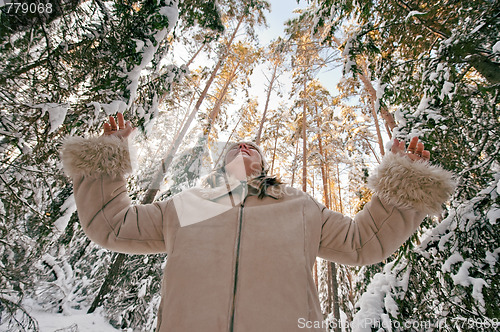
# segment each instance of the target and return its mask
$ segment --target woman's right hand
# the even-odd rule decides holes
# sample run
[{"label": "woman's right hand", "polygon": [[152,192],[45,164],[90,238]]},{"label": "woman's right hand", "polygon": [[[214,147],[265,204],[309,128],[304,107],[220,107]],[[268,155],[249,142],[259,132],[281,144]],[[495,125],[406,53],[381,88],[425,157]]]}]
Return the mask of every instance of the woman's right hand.
[{"label": "woman's right hand", "polygon": [[103,126],[104,131],[103,135],[113,135],[123,139],[128,137],[135,129],[130,121],[124,121],[124,117],[122,113],[118,112],[117,117],[118,125],[113,116],[109,116],[109,123],[105,122]]}]

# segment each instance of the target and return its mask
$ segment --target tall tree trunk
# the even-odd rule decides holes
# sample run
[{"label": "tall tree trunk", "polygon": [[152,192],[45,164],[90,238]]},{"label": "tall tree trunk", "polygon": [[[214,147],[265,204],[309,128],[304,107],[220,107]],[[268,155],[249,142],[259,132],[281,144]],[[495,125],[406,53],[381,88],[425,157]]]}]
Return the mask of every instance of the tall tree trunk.
[{"label": "tall tree trunk", "polygon": [[[329,261],[328,265],[328,292],[329,290],[328,303],[329,309],[332,310],[334,317],[336,320],[334,331],[340,332],[340,315],[339,302],[337,277],[337,272],[335,263]],[[325,206],[330,209],[332,208],[330,202],[329,197],[329,192],[333,191],[329,189],[329,183],[327,174],[326,163],[326,153],[323,152],[321,136],[321,132],[318,136],[318,143],[320,155],[322,156],[322,164],[323,192]],[[318,125],[319,127],[319,117],[317,117]],[[338,164],[337,169],[338,171]]]},{"label": "tall tree trunk", "polygon": [[[326,172],[326,161],[327,159],[326,152],[323,151],[323,148],[321,136],[321,130],[320,131],[317,138],[318,139],[318,143],[319,153],[322,159],[321,162],[321,169],[323,188],[323,195],[324,203],[327,208],[331,208],[330,204],[328,186],[328,180]],[[316,116],[317,128],[321,128],[321,125],[317,108],[317,105],[316,108]]]},{"label": "tall tree trunk", "polygon": [[316,288],[317,291],[319,289],[318,280],[318,275],[317,260],[315,260],[313,267],[313,272],[314,280]]},{"label": "tall tree trunk", "polygon": [[338,192],[339,208],[339,212],[342,213],[343,213],[342,195],[341,194],[340,177],[339,167],[337,163],[336,168],[337,182]]},{"label": "tall tree trunk", "polygon": [[188,67],[193,63],[195,59],[203,49],[206,45],[207,44],[203,42],[199,49],[198,49],[186,64],[187,68]]},{"label": "tall tree trunk", "polygon": [[298,153],[299,149],[298,140],[297,138],[297,141],[295,145],[296,149],[295,151],[294,162],[294,166],[292,172],[291,186],[293,187],[295,178],[296,168],[295,161],[297,161]]},{"label": "tall tree trunk", "polygon": [[307,109],[305,100],[306,92],[306,84],[304,81],[303,109],[302,129],[303,151],[303,178],[302,189],[305,193],[307,189],[307,137],[306,132],[307,120],[306,122],[307,116]]},{"label": "tall tree trunk", "polygon": [[334,317],[336,320],[336,322],[334,330],[336,332],[340,332],[340,321],[341,323],[340,316],[340,308],[338,292],[337,271],[336,265],[333,261],[328,264],[330,265],[331,275],[331,286],[333,298],[332,297],[333,307],[333,313]]},{"label": "tall tree trunk", "polygon": [[368,146],[370,150],[379,164],[381,162],[380,158],[376,153],[376,152],[371,144],[367,138],[366,137],[364,138],[367,143]]},{"label": "tall tree trunk", "polygon": [[277,127],[275,134],[275,139],[273,152],[271,168],[270,169],[270,174],[273,174],[275,161],[276,151],[277,148],[278,134],[279,127],[277,125],[276,129]]},{"label": "tall tree trunk", "polygon": [[337,205],[337,201],[334,197],[334,190],[333,192],[334,182],[332,185],[333,180],[331,179],[330,172],[330,168],[328,164],[326,164],[325,167],[325,172],[327,181],[328,189],[328,195],[329,203],[330,207],[329,208],[335,211],[338,211]]},{"label": "tall tree trunk", "polygon": [[273,87],[274,82],[276,78],[277,69],[278,65],[278,62],[275,62],[275,66],[274,66],[272,75],[268,86],[266,100],[264,109],[262,117],[260,123],[258,131],[256,137],[256,145],[260,145],[261,136],[264,123],[265,123],[271,94]]},{"label": "tall tree trunk", "polygon": [[326,302],[324,318],[326,318],[330,312],[333,312],[333,299],[332,278],[331,267],[329,262],[325,260],[326,266],[326,271],[327,279],[326,277],[327,289],[327,298]]},{"label": "tall tree trunk", "polygon": [[353,306],[354,308],[355,302],[355,298],[353,290],[353,284],[352,279],[353,279],[351,271],[351,269],[347,268],[349,269],[345,269],[347,278],[349,283],[349,293],[348,295],[349,301]]},{"label": "tall tree trunk", "polygon": [[[375,103],[378,99],[376,90],[374,88],[371,81],[368,77],[366,71],[365,67],[363,73],[360,73],[359,76],[366,90],[369,94],[371,99],[372,107],[372,114],[376,112],[375,107]],[[385,124],[388,128],[388,133],[390,137],[392,133],[392,130],[396,127],[396,123],[394,117],[390,113],[386,107],[380,105],[379,110],[382,117],[385,121]]]},{"label": "tall tree trunk", "polygon": [[[329,262],[329,272],[330,281],[329,285],[331,285],[331,299],[334,318],[336,319],[336,322],[334,330],[336,332],[340,332],[340,318],[339,297],[338,293],[337,270],[335,262]],[[337,178],[339,190],[340,212],[342,212],[342,208],[340,190],[340,186],[339,169],[337,163]],[[333,192],[333,188],[329,188],[328,192]],[[331,209],[328,205],[327,207]]]},{"label": "tall tree trunk", "polygon": [[98,294],[92,303],[90,307],[86,313],[93,313],[102,303],[106,294],[110,291],[112,286],[116,280],[116,279],[119,274],[121,267],[127,256],[121,253],[114,255],[114,260],[108,272],[108,274],[99,291]]},{"label": "tall tree trunk", "polygon": [[207,139],[212,127],[213,123],[217,117],[219,113],[225,97],[228,91],[230,85],[233,81],[236,76],[237,72],[240,67],[240,62],[238,62],[234,68],[233,68],[225,82],[223,87],[218,95],[213,108],[211,112],[209,113],[208,122],[205,127],[204,131],[204,135]]},{"label": "tall tree trunk", "polygon": [[[383,157],[385,153],[383,141],[377,114],[375,108],[375,102],[377,99],[376,93],[370,81],[367,76],[366,62],[363,62],[362,66],[363,70],[363,74],[359,76],[361,80],[364,83],[365,87],[370,93],[371,99],[370,97],[371,110],[377,135],[378,142],[380,153]],[[371,92],[369,91],[371,87]]]}]

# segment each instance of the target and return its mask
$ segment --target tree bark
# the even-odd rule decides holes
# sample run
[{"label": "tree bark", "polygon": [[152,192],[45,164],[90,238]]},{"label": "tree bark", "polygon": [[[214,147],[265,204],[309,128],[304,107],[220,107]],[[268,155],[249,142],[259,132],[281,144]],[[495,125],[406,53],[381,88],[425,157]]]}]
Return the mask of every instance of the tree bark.
[{"label": "tree bark", "polygon": [[330,312],[333,312],[333,299],[332,278],[332,273],[330,263],[331,262],[325,261],[326,265],[327,275],[327,281],[326,279],[327,287],[327,298],[326,302],[324,318],[326,318]]},{"label": "tree bark", "polygon": [[[327,159],[326,152],[323,151],[323,146],[321,136],[321,131],[320,131],[317,138],[318,139],[318,143],[319,153],[322,159],[321,162],[321,169],[323,188],[323,193],[324,203],[327,208],[331,208],[330,204],[329,195],[328,184],[328,180],[326,172],[326,161]],[[318,128],[320,128],[321,123],[320,122],[318,112],[316,106],[316,119]]]},{"label": "tree bark", "polygon": [[336,320],[336,322],[334,330],[336,332],[340,332],[340,306],[338,292],[337,271],[336,265],[334,262],[330,262],[331,278],[331,287],[332,291],[333,313],[334,317]]},{"label": "tree bark", "polygon": [[194,60],[199,54],[206,45],[206,43],[202,43],[201,47],[197,50],[191,58],[186,64],[187,67],[189,67],[192,63]]},{"label": "tree bark", "polygon": [[266,120],[266,116],[270,99],[271,94],[273,87],[274,82],[276,78],[278,63],[276,62],[274,66],[273,71],[271,78],[269,82],[266,99],[265,106],[256,137],[256,145],[260,145],[261,136],[263,128],[263,126]]},{"label": "tree bark", "polygon": [[313,267],[314,283],[315,281],[316,290],[318,290],[318,275],[317,260],[314,263]]},{"label": "tree bark", "polygon": [[340,177],[339,167],[337,163],[336,167],[338,191],[339,207],[339,212],[342,213],[343,213],[343,205],[341,195]]},{"label": "tree bark", "polygon": [[366,63],[363,63],[363,74],[359,75],[361,80],[368,91],[370,95],[371,107],[371,111],[374,121],[379,146],[379,150],[382,156],[385,154],[383,141],[377,114],[375,108],[375,102],[377,99],[376,92],[367,76],[367,72]]},{"label": "tree bark", "polygon": [[306,121],[307,116],[306,97],[305,99],[306,91],[306,84],[304,81],[303,109],[302,129],[303,149],[303,178],[302,189],[305,193],[307,189],[307,141],[306,128],[307,124]]},{"label": "tree bark", "polygon": [[204,137],[208,137],[212,127],[212,125],[219,113],[225,96],[226,95],[230,85],[233,81],[236,76],[237,72],[240,67],[240,63],[239,61],[232,70],[230,74],[226,80],[222,89],[218,95],[213,108],[209,115],[208,122],[204,130]]},{"label": "tree bark", "polygon": [[[363,73],[359,75],[359,76],[371,98],[372,102],[373,111],[375,111],[374,108],[375,103],[378,99],[376,91],[373,86],[371,82],[366,75],[366,73]],[[396,124],[394,118],[390,113],[387,108],[381,105],[380,104],[379,111],[382,117],[385,121],[386,126],[390,129],[389,134],[390,135],[392,134],[392,130],[396,127]]]},{"label": "tree bark", "polygon": [[278,128],[280,127],[277,127],[275,134],[275,139],[273,152],[271,168],[270,169],[270,174],[273,174],[275,161],[277,145],[278,137]]},{"label": "tree bark", "polygon": [[298,143],[298,139],[297,137],[297,141],[295,145],[296,148],[295,152],[293,169],[292,172],[291,187],[293,187],[294,183],[296,170],[295,163],[297,160],[299,146]]},{"label": "tree bark", "polygon": [[109,270],[105,280],[102,285],[96,297],[87,312],[88,313],[93,313],[102,303],[106,294],[108,294],[117,277],[119,274],[121,267],[127,256],[121,253],[114,255],[114,260]]}]

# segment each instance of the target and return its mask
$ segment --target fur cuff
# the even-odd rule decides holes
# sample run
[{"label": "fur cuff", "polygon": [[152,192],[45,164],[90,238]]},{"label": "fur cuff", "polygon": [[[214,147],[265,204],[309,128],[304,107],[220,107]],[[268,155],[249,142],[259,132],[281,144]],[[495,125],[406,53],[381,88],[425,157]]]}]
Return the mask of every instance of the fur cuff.
[{"label": "fur cuff", "polygon": [[70,176],[84,176],[97,177],[102,175],[123,176],[132,172],[131,153],[127,139],[123,140],[114,136],[101,136],[97,137],[86,138],[78,137],[68,137],[63,143],[61,150],[61,157],[65,173]]},{"label": "fur cuff", "polygon": [[368,180],[368,185],[375,193],[375,194],[388,203],[403,208],[412,208],[427,214],[436,215],[440,213],[442,204],[446,201],[453,192],[455,188],[455,182],[452,178],[452,173],[441,168],[424,161],[413,161],[405,155],[397,154],[389,152],[385,157],[375,172]]}]

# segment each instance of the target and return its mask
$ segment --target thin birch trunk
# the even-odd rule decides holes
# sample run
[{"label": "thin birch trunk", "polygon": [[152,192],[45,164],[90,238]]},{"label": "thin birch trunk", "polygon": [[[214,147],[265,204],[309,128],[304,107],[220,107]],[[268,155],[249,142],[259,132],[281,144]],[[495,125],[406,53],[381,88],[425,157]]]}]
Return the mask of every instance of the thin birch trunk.
[{"label": "thin birch trunk", "polygon": [[342,198],[341,191],[340,180],[339,167],[337,163],[336,168],[337,182],[338,192],[339,208],[339,212],[342,213],[343,213],[343,209]]},{"label": "thin birch trunk", "polygon": [[208,123],[205,127],[204,131],[204,135],[207,139],[212,127],[213,123],[217,117],[220,111],[225,95],[226,95],[230,85],[233,81],[236,76],[237,72],[240,67],[241,62],[238,62],[235,67],[231,71],[229,76],[226,80],[222,89],[218,95],[216,101],[212,110],[209,115]]},{"label": "thin birch trunk", "polygon": [[363,74],[359,75],[361,80],[364,84],[366,89],[368,90],[367,85],[369,85],[373,91],[375,95],[375,96],[370,95],[371,113],[373,118],[376,131],[380,153],[383,157],[385,153],[383,141],[377,114],[375,109],[376,93],[368,78],[366,76],[366,63],[364,63],[363,66]]},{"label": "thin birch trunk", "polygon": [[[297,167],[294,167],[292,172],[291,187],[293,187],[294,183],[296,168]],[[295,145],[296,149],[294,159],[294,164],[297,159],[298,153],[298,138],[297,141]]]},{"label": "thin birch trunk", "polygon": [[273,174],[275,161],[276,152],[277,146],[278,134],[278,130],[277,128],[275,135],[275,139],[273,153],[271,168],[270,170],[270,174]]},{"label": "thin birch trunk", "polygon": [[318,275],[317,260],[315,260],[313,268],[313,272],[314,280],[316,288],[317,291],[319,289],[318,280]]},{"label": "thin birch trunk", "polygon": [[306,128],[307,124],[306,121],[307,109],[305,101],[306,88],[306,84],[304,81],[304,86],[303,107],[302,132],[303,146],[303,178],[302,189],[305,193],[307,189],[307,152],[306,147],[307,149],[307,143]]},{"label": "thin birch trunk", "polygon": [[265,105],[262,117],[260,123],[258,131],[256,137],[256,145],[260,145],[261,136],[263,128],[264,123],[265,123],[271,94],[276,76],[278,64],[276,61],[271,78],[269,82],[266,99]]},{"label": "thin birch trunk", "polygon": [[[326,172],[326,162],[327,158],[326,156],[326,152],[323,151],[323,148],[321,136],[321,130],[318,136],[318,142],[319,152],[322,159],[321,162],[321,170],[323,186],[323,195],[324,203],[327,208],[331,208],[330,205],[329,195],[328,184],[328,180]],[[316,108],[316,115],[317,125],[319,129],[320,127],[320,122],[318,114],[317,107]]]},{"label": "thin birch trunk", "polygon": [[202,43],[201,47],[199,48],[191,58],[186,64],[187,68],[188,67],[193,63],[195,58],[196,58],[206,45],[206,43]]}]

